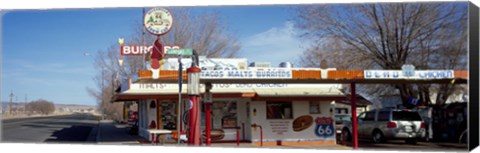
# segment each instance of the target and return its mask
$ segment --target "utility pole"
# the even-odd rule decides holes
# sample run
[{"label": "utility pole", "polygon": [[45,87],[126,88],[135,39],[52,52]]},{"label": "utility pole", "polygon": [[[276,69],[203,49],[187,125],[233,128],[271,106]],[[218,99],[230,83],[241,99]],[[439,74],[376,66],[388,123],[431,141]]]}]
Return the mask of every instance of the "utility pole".
[{"label": "utility pole", "polygon": [[16,107],[15,112],[16,113],[18,113],[18,104],[19,100],[18,102],[18,96],[15,96],[15,100],[16,104],[15,109]]},{"label": "utility pole", "polygon": [[24,113],[27,114],[27,94],[25,94],[25,100],[24,109]]},{"label": "utility pole", "polygon": [[12,90],[10,96],[9,110],[9,113],[11,116],[12,112],[12,102],[14,95]]}]

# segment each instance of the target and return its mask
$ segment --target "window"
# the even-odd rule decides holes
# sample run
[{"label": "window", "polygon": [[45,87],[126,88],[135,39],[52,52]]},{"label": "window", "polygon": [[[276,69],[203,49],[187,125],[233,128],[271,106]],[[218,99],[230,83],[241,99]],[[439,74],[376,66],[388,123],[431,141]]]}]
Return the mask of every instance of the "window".
[{"label": "window", "polygon": [[365,113],[361,113],[357,118],[357,119],[362,120],[366,119],[365,118]]},{"label": "window", "polygon": [[336,112],[336,114],[349,114],[348,109],[349,108],[335,108]]},{"label": "window", "polygon": [[[211,119],[212,128],[214,129],[233,128],[237,126],[237,102],[235,101],[213,101],[212,106],[211,104],[212,121]],[[202,126],[206,125],[205,124],[205,120],[203,118],[202,120]]]},{"label": "window", "polygon": [[292,103],[290,102],[266,102],[267,115],[267,119],[293,119],[292,107]]},{"label": "window", "polygon": [[392,117],[393,119],[391,120],[408,121],[422,121],[422,119],[418,113],[418,112],[401,111],[394,111]]},{"label": "window", "polygon": [[381,121],[389,121],[389,118],[390,116],[388,111],[381,111],[380,113],[379,111],[378,119],[376,120]]},{"label": "window", "polygon": [[371,112],[367,112],[365,116],[364,121],[373,121],[375,118],[375,112],[373,111]]},{"label": "window", "polygon": [[176,107],[176,103],[174,102],[168,101],[170,102],[164,102],[160,103],[162,109],[161,114],[162,112],[162,123],[163,129],[175,130],[176,128],[177,122]]},{"label": "window", "polygon": [[309,103],[310,107],[309,105],[310,110],[310,114],[321,114],[321,112],[320,103],[317,101],[310,101]]}]

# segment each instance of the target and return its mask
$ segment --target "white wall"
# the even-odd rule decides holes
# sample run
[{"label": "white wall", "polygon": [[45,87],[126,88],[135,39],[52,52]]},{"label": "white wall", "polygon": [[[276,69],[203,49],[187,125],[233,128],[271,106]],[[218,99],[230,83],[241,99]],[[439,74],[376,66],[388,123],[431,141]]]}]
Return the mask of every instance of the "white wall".
[{"label": "white wall", "polygon": [[156,106],[158,103],[153,99],[150,99],[146,100],[140,101],[140,112],[141,116],[140,117],[142,118],[139,123],[140,127],[139,128],[139,135],[142,137],[147,138],[150,140],[151,140],[151,136],[148,134],[147,129],[149,129],[149,126],[152,120],[156,122],[158,125],[158,123],[156,115],[157,113],[157,109],[155,108],[150,108],[150,103],[152,100],[155,101]]},{"label": "white wall", "polygon": [[[245,129],[240,129],[240,136],[241,140],[250,140],[250,135],[251,125],[249,120],[247,117],[247,102],[248,104],[250,100],[248,99],[238,99],[237,102],[237,117],[238,123],[237,121],[237,126],[242,127],[242,122],[243,124]],[[243,133],[244,132],[246,133]]]},{"label": "white wall", "polygon": [[[309,109],[309,101],[296,101],[292,102],[293,112],[293,119],[266,119],[266,101],[254,101],[250,103],[250,107],[251,123],[260,124],[263,128],[263,142],[276,142],[277,140],[298,142],[301,141],[335,141],[335,135],[326,138],[324,137],[320,137],[315,135],[315,129],[316,125],[315,120],[318,117],[330,117],[330,101],[325,101],[320,103],[321,110],[321,114],[310,114]],[[314,123],[308,128],[302,131],[297,132],[293,131],[293,123],[294,119],[304,115],[309,115],[313,117]],[[272,132],[271,122],[282,121],[288,122],[288,127],[287,131],[280,134]],[[260,142],[260,132],[258,127],[256,131],[252,129],[252,142]],[[254,117],[253,110],[256,109],[256,114]]]}]

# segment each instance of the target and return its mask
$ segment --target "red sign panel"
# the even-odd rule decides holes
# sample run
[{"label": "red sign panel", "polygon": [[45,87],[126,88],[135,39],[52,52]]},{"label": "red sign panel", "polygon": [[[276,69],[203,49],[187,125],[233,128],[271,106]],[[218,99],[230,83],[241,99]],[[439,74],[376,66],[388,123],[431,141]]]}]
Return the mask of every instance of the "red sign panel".
[{"label": "red sign panel", "polygon": [[[153,48],[153,46],[134,45],[133,45],[129,45],[131,46],[122,46],[121,53],[121,55],[143,55],[147,54],[151,52]],[[166,54],[166,50],[171,49],[180,49],[180,47],[178,46],[164,46],[164,50],[163,48],[164,54]]]}]

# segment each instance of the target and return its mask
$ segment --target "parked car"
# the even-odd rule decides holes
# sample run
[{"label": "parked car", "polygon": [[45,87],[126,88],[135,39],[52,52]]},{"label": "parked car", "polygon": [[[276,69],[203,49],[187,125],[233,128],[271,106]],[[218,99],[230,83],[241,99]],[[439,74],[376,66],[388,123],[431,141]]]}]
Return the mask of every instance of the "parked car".
[{"label": "parked car", "polygon": [[336,115],[335,116],[335,126],[336,132],[337,134],[341,134],[342,130],[342,129],[345,125],[344,126],[344,122],[350,122],[351,120],[351,115],[349,114],[338,114]]},{"label": "parked car", "polygon": [[[404,109],[403,110],[395,109],[380,109],[378,110],[373,110],[361,113],[357,118],[358,122],[358,138],[371,139],[375,143],[380,143],[389,140],[399,139],[411,144],[416,144],[418,140],[425,138],[425,124],[420,115],[417,111],[408,110]],[[352,126],[351,122],[344,122],[345,126],[342,130],[342,135],[341,139],[347,141],[351,140],[352,132]]]}]

